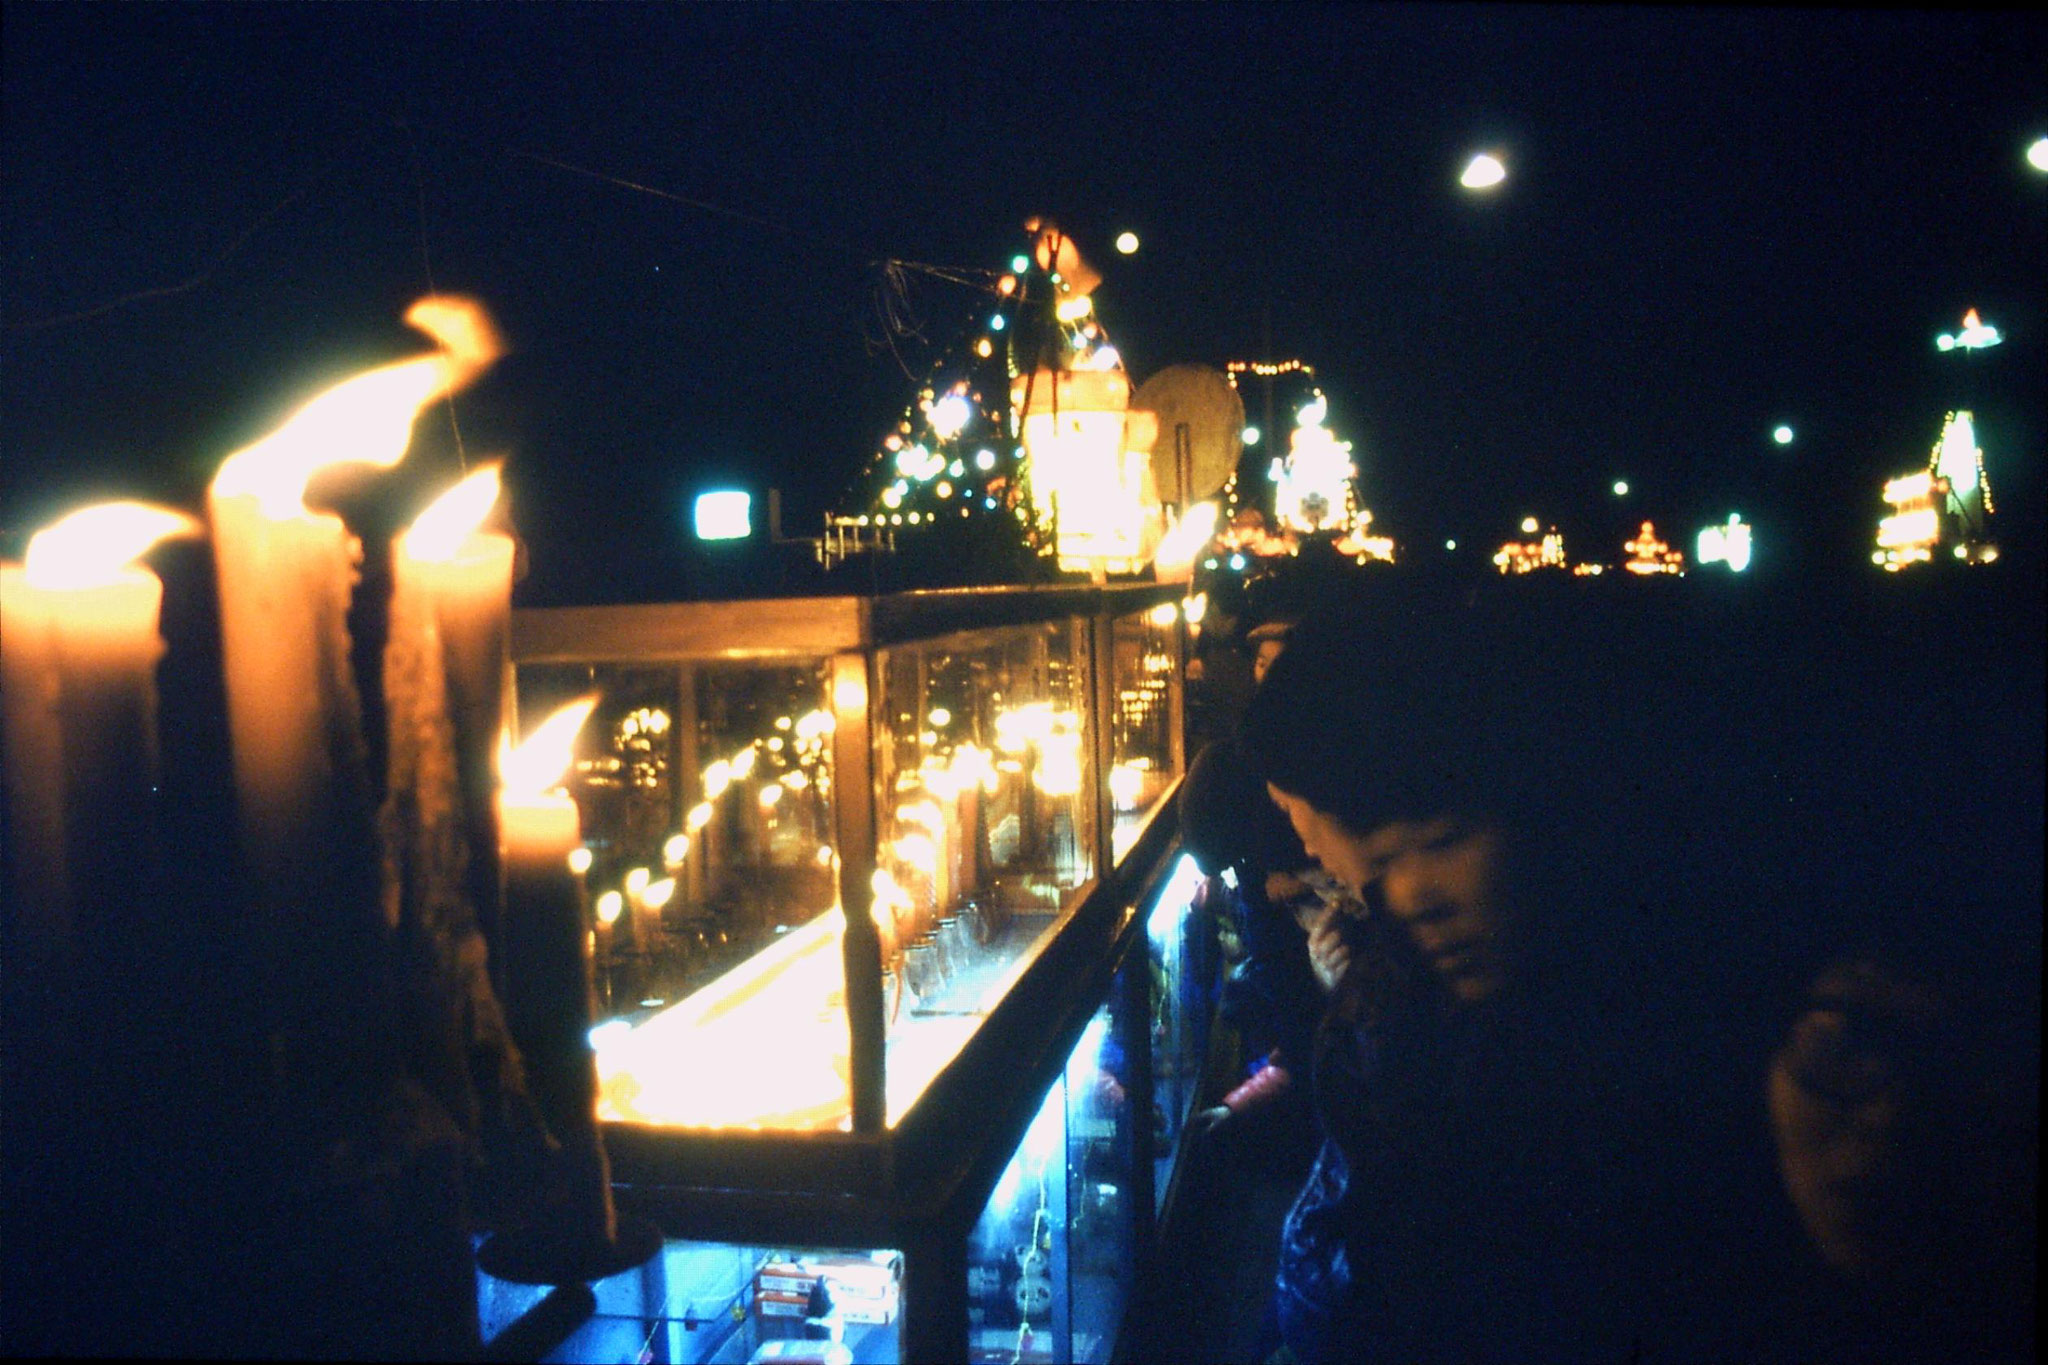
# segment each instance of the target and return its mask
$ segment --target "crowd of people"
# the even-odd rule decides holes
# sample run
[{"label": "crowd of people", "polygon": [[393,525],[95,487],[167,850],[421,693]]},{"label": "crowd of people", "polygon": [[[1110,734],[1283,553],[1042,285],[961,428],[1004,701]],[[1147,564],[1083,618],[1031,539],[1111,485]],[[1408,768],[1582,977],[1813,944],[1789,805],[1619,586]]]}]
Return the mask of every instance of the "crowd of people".
[{"label": "crowd of people", "polygon": [[1183,834],[1238,942],[1222,1011],[1242,1041],[1244,1079],[1197,1119],[1212,1143],[1267,1105],[1299,1105],[1316,1151],[1281,1231],[1261,1359],[1280,1365],[1357,1361],[2011,1361],[2033,1360],[2043,781],[2040,627],[1985,594],[1739,605],[1681,594],[1396,593],[1383,589],[1239,631],[1255,675],[1238,724],[1197,755],[1181,793]]}]

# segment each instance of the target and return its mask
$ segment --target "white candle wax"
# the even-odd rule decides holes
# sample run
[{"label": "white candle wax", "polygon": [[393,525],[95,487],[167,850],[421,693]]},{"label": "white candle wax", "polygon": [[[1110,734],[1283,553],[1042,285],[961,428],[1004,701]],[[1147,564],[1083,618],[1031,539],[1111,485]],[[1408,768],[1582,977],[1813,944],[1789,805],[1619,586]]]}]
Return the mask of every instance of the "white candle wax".
[{"label": "white candle wax", "polygon": [[163,585],[152,573],[131,567],[107,582],[83,587],[37,587],[21,566],[0,566],[0,619],[4,619],[6,782],[17,913],[12,917],[8,969],[22,993],[9,995],[65,1038],[83,1023],[69,1009],[92,993],[86,975],[104,961],[124,909],[152,889],[158,867],[153,801],[158,774],[154,669],[164,650],[158,628]]},{"label": "white candle wax", "polygon": [[494,753],[505,726],[506,673],[509,667],[509,626],[513,544],[508,535],[478,532],[469,536],[453,559],[419,559],[407,553],[401,537],[395,567],[396,591],[421,593],[438,637],[446,713],[449,722],[471,868],[465,885],[487,941],[494,944],[500,935],[501,908]]},{"label": "white candle wax", "polygon": [[[239,820],[253,890],[271,1027],[361,1033],[366,1009],[376,1018],[385,924],[380,907],[378,857],[347,618],[360,547],[338,517],[310,512],[276,515],[251,495],[215,492],[208,497],[221,611],[222,649]],[[322,1066],[316,1042],[308,1060]]]},{"label": "white candle wax", "polygon": [[500,793],[500,822],[505,890],[504,931],[507,1021],[526,1060],[530,1087],[548,1127],[562,1145],[566,1167],[563,1188],[569,1237],[608,1242],[616,1238],[616,1214],[610,1191],[609,1168],[596,1122],[596,1062],[587,1037],[591,1024],[592,972],[579,875],[570,868],[569,854],[581,845],[578,811],[572,799],[559,792]]}]

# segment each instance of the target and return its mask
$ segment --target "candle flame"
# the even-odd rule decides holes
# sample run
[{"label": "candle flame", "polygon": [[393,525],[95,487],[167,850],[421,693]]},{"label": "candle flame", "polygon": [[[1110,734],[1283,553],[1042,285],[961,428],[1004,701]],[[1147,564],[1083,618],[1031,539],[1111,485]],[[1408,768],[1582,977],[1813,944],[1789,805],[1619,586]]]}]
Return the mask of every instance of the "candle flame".
[{"label": "candle flame", "polygon": [[107,586],[121,581],[133,562],[161,540],[171,536],[197,534],[200,525],[192,518],[176,511],[132,501],[98,504],[71,513],[31,536],[24,553],[24,575],[29,585],[43,589],[81,589]]},{"label": "candle flame", "polygon": [[302,515],[304,488],[313,475],[330,464],[359,463],[390,469],[404,457],[418,413],[429,403],[468,384],[503,349],[487,313],[473,301],[433,295],[412,306],[405,320],[441,345],[438,352],[374,369],[341,382],[307,402],[273,433],[227,458],[215,478],[214,491],[223,496],[254,496],[266,517],[284,519]]},{"label": "candle flame", "polygon": [[446,562],[455,558],[468,538],[479,529],[498,499],[501,487],[499,466],[491,465],[480,468],[443,493],[416,518],[403,538],[404,552],[417,561]]},{"label": "candle flame", "polygon": [[523,743],[514,748],[507,743],[500,751],[500,782],[507,795],[537,795],[559,784],[573,757],[575,738],[597,703],[598,697],[593,694],[561,707],[540,724]]}]

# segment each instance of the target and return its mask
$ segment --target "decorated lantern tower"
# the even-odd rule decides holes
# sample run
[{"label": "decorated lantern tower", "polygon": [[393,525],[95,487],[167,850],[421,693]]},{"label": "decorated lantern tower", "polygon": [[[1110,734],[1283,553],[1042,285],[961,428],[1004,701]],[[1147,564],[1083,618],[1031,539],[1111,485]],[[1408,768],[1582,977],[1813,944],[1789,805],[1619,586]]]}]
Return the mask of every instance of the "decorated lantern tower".
[{"label": "decorated lantern tower", "polygon": [[1050,525],[1060,568],[1098,575],[1135,572],[1144,563],[1160,532],[1160,502],[1152,483],[1151,454],[1158,427],[1156,414],[1130,410],[1130,383],[1116,350],[1107,344],[1093,316],[1092,293],[1099,279],[1062,231],[1034,221],[1034,257],[1043,277],[1041,292],[1029,332],[1021,327],[1012,354],[1017,362],[1010,385],[1011,414],[1027,460],[1030,495],[1042,519]]}]

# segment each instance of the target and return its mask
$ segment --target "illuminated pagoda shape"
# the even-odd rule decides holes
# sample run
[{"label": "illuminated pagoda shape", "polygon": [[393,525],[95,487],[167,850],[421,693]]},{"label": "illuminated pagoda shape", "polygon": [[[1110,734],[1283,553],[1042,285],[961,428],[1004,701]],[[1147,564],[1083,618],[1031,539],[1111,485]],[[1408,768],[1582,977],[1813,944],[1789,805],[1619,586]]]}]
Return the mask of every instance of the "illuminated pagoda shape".
[{"label": "illuminated pagoda shape", "polygon": [[[1532,541],[1510,541],[1497,550],[1492,561],[1502,574],[1521,574],[1544,570],[1564,570],[1568,567],[1562,533],[1553,528]],[[1525,522],[1525,534],[1534,530]]]},{"label": "illuminated pagoda shape", "polygon": [[1965,411],[1950,412],[1926,468],[1885,482],[1882,497],[1891,510],[1879,523],[1872,561],[1890,572],[1933,559],[1938,548],[1948,544],[1951,557],[1973,564],[1995,560],[1999,551],[1989,538],[1989,520],[1994,508],[1981,450],[1977,444],[1971,412]]},{"label": "illuminated pagoda shape", "polygon": [[1637,537],[1623,544],[1630,556],[1623,564],[1628,572],[1641,576],[1669,574],[1683,575],[1685,571],[1685,558],[1682,552],[1675,549],[1658,537],[1651,521],[1642,522]]},{"label": "illuminated pagoda shape", "polygon": [[1979,350],[1998,345],[2004,340],[1998,329],[1982,321],[1977,311],[1973,308],[1965,312],[1961,330],[1953,334],[1943,333],[1936,338],[1937,348],[1944,352],[1958,349],[1969,350]]},{"label": "illuminated pagoda shape", "polygon": [[[1395,559],[1394,539],[1372,529],[1373,513],[1361,504],[1357,488],[1358,471],[1351,442],[1340,440],[1328,425],[1328,398],[1314,382],[1314,370],[1301,360],[1273,362],[1230,361],[1225,370],[1234,388],[1246,375],[1263,381],[1267,388],[1267,412],[1272,412],[1272,387],[1277,380],[1299,377],[1307,396],[1296,409],[1287,452],[1266,462],[1266,478],[1253,486],[1272,489],[1271,514],[1248,494],[1242,478],[1234,474],[1224,487],[1221,548],[1249,558],[1274,558],[1294,554],[1305,537],[1327,537],[1337,552],[1360,563]],[[1264,430],[1246,433],[1248,445],[1266,437]]]},{"label": "illuminated pagoda shape", "polygon": [[1275,509],[1282,526],[1302,533],[1349,532],[1357,509],[1354,481],[1357,472],[1349,442],[1340,441],[1325,424],[1328,410],[1327,398],[1318,390],[1311,401],[1298,410],[1287,456],[1274,461]]}]

